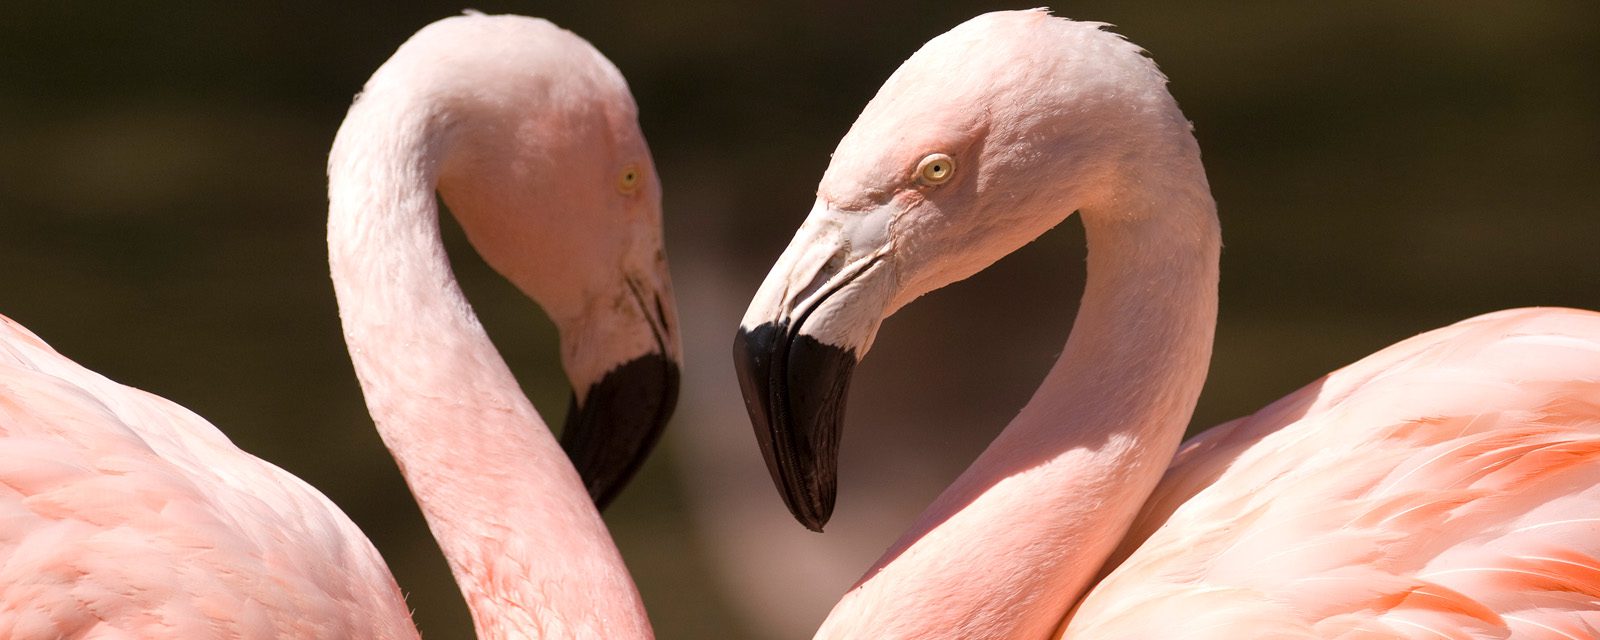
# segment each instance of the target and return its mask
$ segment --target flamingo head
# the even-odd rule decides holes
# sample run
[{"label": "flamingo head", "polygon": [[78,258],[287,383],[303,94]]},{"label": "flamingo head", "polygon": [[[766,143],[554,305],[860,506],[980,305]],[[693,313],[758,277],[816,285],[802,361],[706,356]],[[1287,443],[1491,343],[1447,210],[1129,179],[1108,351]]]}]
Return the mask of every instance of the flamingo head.
[{"label": "flamingo head", "polygon": [[583,39],[544,20],[514,16],[466,15],[439,21],[413,36],[367,86],[367,94],[390,90],[413,98],[393,101],[419,114],[436,145],[437,166],[418,169],[437,172],[438,193],[486,262],[542,307],[560,332],[562,362],[574,394],[561,441],[597,505],[603,508],[639,468],[672,413],[677,396],[681,358],[676,311],[662,238],[661,188],[630,91],[617,68]]},{"label": "flamingo head", "polygon": [[1138,48],[1094,23],[1072,22],[1035,10],[983,14],[928,42],[886,81],[835,150],[809,215],[756,294],[739,328],[733,350],[743,393],[768,468],[789,509],[801,523],[818,532],[831,515],[836,493],[837,452],[851,370],[870,348],[882,320],[922,294],[970,276],[1042,234],[1078,209],[1092,207],[1125,192],[1117,187],[1162,139],[1149,123],[1188,128],[1188,122],[1171,120],[1164,78]]}]

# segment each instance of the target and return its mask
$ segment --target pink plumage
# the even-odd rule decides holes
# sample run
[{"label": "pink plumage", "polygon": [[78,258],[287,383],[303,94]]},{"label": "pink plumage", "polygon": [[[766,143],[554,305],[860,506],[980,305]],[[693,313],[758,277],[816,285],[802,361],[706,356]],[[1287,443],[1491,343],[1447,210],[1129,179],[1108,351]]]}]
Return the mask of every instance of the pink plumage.
[{"label": "pink plumage", "polygon": [[0,637],[27,640],[73,637],[417,638],[403,596],[375,548],[336,506],[295,476],[237,449],[208,422],[170,401],[109,380],[66,359],[21,326],[0,315]]},{"label": "pink plumage", "polygon": [[1323,378],[1253,415],[1212,429],[1185,444],[1109,565],[1117,567],[1088,594],[1066,628],[1066,637],[1147,637],[1160,613],[1194,622],[1192,637],[1228,637],[1269,616],[1291,637],[1340,637],[1357,629],[1396,637],[1591,638],[1600,632],[1600,313],[1560,309],[1519,309],[1485,315],[1412,338]]},{"label": "pink plumage", "polygon": [[[592,500],[615,493],[671,412],[679,350],[675,310],[661,244],[659,186],[627,86],[616,68],[583,39],[541,19],[473,14],[440,20],[416,33],[374,74],[344,120],[329,156],[329,259],[347,345],[377,428],[400,467],[456,577],[480,638],[650,638],[652,633],[634,584]],[[171,402],[107,380],[59,355],[19,325],[0,319],[0,637],[17,640],[142,638],[319,639],[418,637],[402,595],[374,547],[345,515],[310,485],[234,447],[214,426]],[[596,416],[566,431],[587,430],[577,449],[597,465],[599,480],[588,487],[520,388],[459,290],[440,241],[437,202],[442,195],[483,257],[544,307],[563,335],[563,366],[578,393],[576,416]],[[614,451],[608,438],[628,440]]]},{"label": "pink plumage", "polygon": [[809,216],[754,298],[735,342],[736,363],[763,455],[785,501],[805,525],[819,529],[833,507],[836,451],[850,369],[870,348],[884,318],[921,295],[979,271],[1075,212],[1082,218],[1088,251],[1084,296],[1062,354],[1018,416],[846,593],[817,632],[817,638],[1158,638],[1595,638],[1600,631],[1600,313],[1562,309],[1522,309],[1489,314],[1413,338],[1338,371],[1246,418],[1210,430],[1179,448],[1208,368],[1216,323],[1222,238],[1198,143],[1158,69],[1140,49],[1098,24],[1074,22],[1037,11],[985,13],[930,41],[890,77],[837,146]]}]

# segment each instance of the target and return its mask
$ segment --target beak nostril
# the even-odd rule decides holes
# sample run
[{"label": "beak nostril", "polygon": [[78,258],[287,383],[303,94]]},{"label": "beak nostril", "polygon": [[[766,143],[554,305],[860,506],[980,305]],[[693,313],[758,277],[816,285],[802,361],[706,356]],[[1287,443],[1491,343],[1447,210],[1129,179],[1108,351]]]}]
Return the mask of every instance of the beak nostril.
[{"label": "beak nostril", "polygon": [[659,294],[652,294],[655,305],[656,313],[655,317],[651,319],[649,310],[644,301],[641,292],[641,287],[632,276],[625,276],[624,281],[640,313],[645,316],[646,322],[650,327],[660,352],[664,355],[670,353],[667,342],[667,336],[670,335],[664,310]]},{"label": "beak nostril", "polygon": [[626,298],[618,301],[628,322],[641,322],[648,327],[657,347],[643,355],[615,366],[587,388],[583,403],[578,403],[575,396],[560,440],[598,508],[603,509],[618,494],[640,467],[658,440],[675,408],[681,377],[673,347],[677,344],[667,326],[666,302],[658,292],[650,290],[651,300],[645,301],[645,286],[636,278],[624,271],[621,278],[627,290]]},{"label": "beak nostril", "polygon": [[837,490],[837,453],[850,379],[858,355],[854,349],[822,342],[802,332],[813,314],[829,298],[878,265],[883,256],[875,254],[835,272],[826,285],[789,312],[789,318],[740,329],[735,338],[733,354],[742,394],[771,477],[792,514],[807,528],[820,532],[833,512]]},{"label": "beak nostril", "polygon": [[654,297],[654,302],[657,319],[664,333],[670,333],[670,328],[667,315],[664,308],[660,295],[656,294]]}]

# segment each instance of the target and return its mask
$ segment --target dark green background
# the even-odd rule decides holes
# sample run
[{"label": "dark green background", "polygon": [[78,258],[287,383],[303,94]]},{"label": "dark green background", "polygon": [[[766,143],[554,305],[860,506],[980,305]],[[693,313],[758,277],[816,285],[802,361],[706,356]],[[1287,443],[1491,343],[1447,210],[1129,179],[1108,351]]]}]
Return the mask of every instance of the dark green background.
[{"label": "dark green background", "polygon": [[[462,7],[443,3],[261,3],[49,2],[8,2],[0,22],[0,311],[31,328],[64,353],[112,378],[172,398],[209,418],[241,446],[319,486],[359,522],[390,560],[427,639],[470,638],[470,625],[446,569],[366,416],[340,340],[323,249],[325,151],[351,98],[371,71],[413,30]],[[827,536],[799,532],[767,484],[728,368],[727,347],[744,305],[806,211],[831,149],[880,82],[922,42],[984,9],[1031,7],[1035,2],[663,2],[476,2],[477,9],[545,16],[589,39],[621,68],[637,96],[664,184],[668,247],[678,285],[688,363],[684,402],[661,451],[607,515],[663,638],[801,637],[904,523],[1016,412],[1061,346],[1081,284],[1082,236],[1076,219],[982,275],[917,303],[890,322],[858,375],[847,433],[840,512]],[[1600,3],[1574,2],[1070,2],[1055,7],[1060,15],[1110,22],[1158,59],[1199,136],[1224,223],[1223,309],[1213,372],[1195,422],[1198,428],[1250,411],[1323,373],[1406,336],[1484,311],[1519,305],[1600,306]],[[491,332],[550,423],[559,424],[567,395],[549,322],[480,264],[451,230],[460,274]],[[876,529],[851,524],[894,516]]]}]

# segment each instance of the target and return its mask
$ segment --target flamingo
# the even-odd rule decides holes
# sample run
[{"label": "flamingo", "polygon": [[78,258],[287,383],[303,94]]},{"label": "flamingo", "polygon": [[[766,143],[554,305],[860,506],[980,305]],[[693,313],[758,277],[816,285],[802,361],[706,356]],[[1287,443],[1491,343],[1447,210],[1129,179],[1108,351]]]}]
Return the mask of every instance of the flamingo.
[{"label": "flamingo", "polygon": [[[481,638],[652,638],[638,593],[596,509],[625,483],[672,411],[679,358],[674,307],[661,240],[659,186],[628,89],[618,70],[584,40],[541,19],[473,14],[441,20],[418,31],[372,76],[337,134],[329,160],[329,249],[331,272],[350,353],[380,434],[399,464],[449,562]],[[211,424],[170,401],[108,380],[76,364],[9,319],[0,322],[0,638],[418,638],[402,593],[374,547],[332,502],[296,477],[235,447]],[[456,285],[440,240],[435,192],[441,194],[486,260],[544,306],[563,335],[562,362],[576,392],[565,440],[581,476],[519,388]]]},{"label": "flamingo", "polygon": [[733,343],[736,369],[764,460],[785,503],[802,524],[819,531],[829,518],[836,495],[835,463],[851,371],[871,346],[883,319],[924,293],[971,275],[1079,211],[1089,247],[1085,294],[1062,354],[1020,414],[845,594],[818,631],[817,638],[1487,638],[1594,638],[1600,630],[1600,313],[1567,309],[1516,309],[1483,315],[1406,340],[1314,382],[1265,408],[1179,444],[1205,378],[1216,320],[1221,232],[1196,140],[1157,68],[1137,47],[1095,23],[1074,22],[1036,11],[985,13],[928,42],[891,76],[838,145],[806,220],[755,295]]}]

